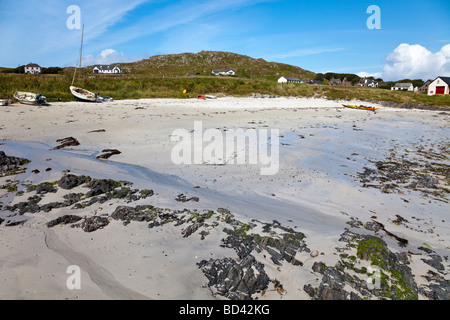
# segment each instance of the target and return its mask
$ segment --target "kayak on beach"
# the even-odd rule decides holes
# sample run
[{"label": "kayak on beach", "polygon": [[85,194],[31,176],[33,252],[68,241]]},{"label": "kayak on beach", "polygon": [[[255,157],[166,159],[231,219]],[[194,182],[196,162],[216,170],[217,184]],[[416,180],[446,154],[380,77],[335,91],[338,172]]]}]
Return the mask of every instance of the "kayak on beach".
[{"label": "kayak on beach", "polygon": [[360,105],[361,106],[346,105],[342,105],[347,108],[348,108],[364,110],[368,110],[373,111],[377,110],[377,108],[368,106]]}]

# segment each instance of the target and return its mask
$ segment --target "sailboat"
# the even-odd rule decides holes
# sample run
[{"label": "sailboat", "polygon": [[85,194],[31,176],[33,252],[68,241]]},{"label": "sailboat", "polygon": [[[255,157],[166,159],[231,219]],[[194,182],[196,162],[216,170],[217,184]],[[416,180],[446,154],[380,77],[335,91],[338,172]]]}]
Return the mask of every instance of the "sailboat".
[{"label": "sailboat", "polygon": [[[78,100],[92,102],[99,102],[98,95],[87,90],[73,85],[75,80],[77,67],[75,67],[74,75],[70,89],[71,92]],[[79,62],[79,66],[81,69],[82,53],[83,40],[84,32],[84,23],[83,25],[81,43],[80,52],[79,54],[80,58]]]}]

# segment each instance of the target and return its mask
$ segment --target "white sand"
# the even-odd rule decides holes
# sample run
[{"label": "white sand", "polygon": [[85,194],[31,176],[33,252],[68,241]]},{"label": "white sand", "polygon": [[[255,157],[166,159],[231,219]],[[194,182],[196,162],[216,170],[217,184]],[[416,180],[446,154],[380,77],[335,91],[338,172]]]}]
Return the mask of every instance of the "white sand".
[{"label": "white sand", "polygon": [[[275,268],[265,271],[283,283],[286,290],[285,299],[309,299],[302,287],[309,283],[317,284],[311,269],[313,262],[321,260],[332,266],[338,259],[334,250],[349,218],[354,216],[367,223],[373,215],[390,231],[409,240],[412,251],[425,242],[441,255],[448,255],[450,239],[448,204],[424,198],[417,191],[406,194],[383,194],[379,190],[362,188],[355,173],[370,165],[368,159],[383,160],[396,147],[400,152],[419,143],[428,145],[449,138],[449,117],[432,111],[381,108],[376,113],[342,108],[341,102],[316,99],[279,98],[275,99],[222,98],[215,100],[191,100],[161,99],[118,101],[98,104],[80,103],[54,103],[49,107],[16,105],[0,108],[0,140],[12,140],[0,147],[7,154],[32,159],[26,174],[16,177],[34,183],[59,180],[62,170],[70,169],[73,173],[131,181],[135,187],[153,189],[158,195],[141,202],[169,208],[228,209],[242,220],[278,221],[305,234],[308,247],[324,254],[315,259],[306,254],[298,258],[305,264],[301,269],[284,264],[281,272]],[[150,231],[144,223],[132,223],[126,227],[114,220],[107,228],[90,234],[67,226],[48,229],[43,223],[63,214],[75,214],[68,208],[33,215],[24,225],[16,227],[0,226],[0,299],[31,299],[35,298],[64,299],[143,299],[213,299],[208,290],[202,287],[208,281],[195,264],[203,259],[216,258],[226,254],[219,246],[211,254],[211,247],[220,242],[221,233],[207,237],[207,241],[180,237],[179,230],[173,227]],[[193,130],[194,121],[203,121],[203,128],[231,129],[235,128],[280,129],[280,170],[275,176],[261,176],[258,165],[174,165],[170,156],[174,144],[169,137],[175,129]],[[67,290],[67,266],[77,264],[82,270],[82,290]],[[74,136],[81,144],[61,151],[48,150],[57,145],[56,139]],[[94,158],[102,149],[116,148],[123,153],[101,162]],[[89,215],[98,212],[111,214],[117,206],[94,205],[81,214]],[[418,282],[427,269],[418,257],[411,260]],[[173,200],[180,193],[201,198],[199,203],[178,203]],[[410,221],[409,228],[391,223],[397,214]],[[58,194],[45,196],[43,203],[54,201],[63,193],[59,189]],[[399,249],[396,242],[388,237],[384,237],[393,250]],[[264,298],[280,298],[277,293],[270,290]],[[12,196],[1,190],[2,200]],[[35,175],[29,172],[38,168],[42,173]],[[54,170],[45,173],[47,166]],[[101,129],[106,132],[89,133]],[[21,142],[18,148],[13,141]]]}]

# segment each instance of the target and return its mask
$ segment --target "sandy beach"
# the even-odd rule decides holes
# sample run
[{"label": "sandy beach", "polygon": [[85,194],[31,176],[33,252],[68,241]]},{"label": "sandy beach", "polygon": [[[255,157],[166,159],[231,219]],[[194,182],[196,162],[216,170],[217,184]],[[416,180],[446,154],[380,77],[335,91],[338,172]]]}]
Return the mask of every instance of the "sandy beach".
[{"label": "sandy beach", "polygon": [[[380,238],[390,266],[401,265],[401,282],[392,268],[388,285],[401,289],[402,293],[392,296],[393,290],[380,285],[387,298],[449,299],[450,225],[448,195],[450,112],[389,108],[375,104],[376,112],[343,108],[342,103],[364,104],[358,101],[334,101],[322,99],[280,98],[240,98],[224,97],[210,100],[148,99],[96,103],[60,102],[45,106],[10,105],[0,107],[0,150],[7,156],[29,159],[25,172],[0,177],[0,299],[192,299],[197,300],[249,298],[258,299],[379,299],[382,293],[364,287],[371,275],[359,270],[370,267],[372,253],[364,256],[361,243]],[[261,175],[261,164],[173,164],[171,154],[176,143],[170,139],[176,129],[193,130],[196,121],[201,121],[204,130],[215,129],[225,132],[232,129],[279,130],[279,171],[273,175]],[[126,197],[111,193],[111,197],[88,204],[95,179],[110,179],[122,182],[95,196],[129,188]],[[119,215],[118,207],[151,206],[147,208],[158,220]],[[67,268],[74,265],[81,269],[81,289],[69,289]],[[102,217],[108,224],[87,233],[82,224],[90,217]],[[68,175],[90,177],[85,182],[70,188],[62,187],[61,178]],[[227,262],[231,264],[240,278],[216,279]],[[67,215],[80,216],[79,222],[49,226],[48,222]],[[70,194],[79,194],[79,201],[43,210],[44,205],[68,200]],[[59,139],[73,137],[80,144],[56,149]],[[36,211],[19,205],[34,196],[40,197]],[[95,158],[108,149],[121,151],[105,160]],[[332,271],[343,275],[340,283],[331,284]],[[42,192],[35,187],[44,182],[53,184]],[[357,280],[360,285],[352,285],[345,275]],[[141,190],[153,190],[151,197]]]}]

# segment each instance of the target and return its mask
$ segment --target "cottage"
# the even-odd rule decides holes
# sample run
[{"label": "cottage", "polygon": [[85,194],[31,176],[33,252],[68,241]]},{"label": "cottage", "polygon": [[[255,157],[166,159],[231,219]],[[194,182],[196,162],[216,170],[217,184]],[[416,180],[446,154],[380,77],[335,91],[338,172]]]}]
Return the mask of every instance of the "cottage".
[{"label": "cottage", "polygon": [[392,91],[414,91],[414,87],[412,83],[396,83],[394,87],[391,88]]},{"label": "cottage", "polygon": [[121,74],[122,72],[122,70],[118,64],[114,64],[112,65],[94,65],[93,68],[93,73],[96,74]]},{"label": "cottage", "polygon": [[293,77],[285,77],[283,76],[278,79],[278,83],[301,83],[301,80],[297,78]]},{"label": "cottage", "polygon": [[41,67],[37,64],[34,63],[30,63],[26,65],[24,69],[25,74],[37,74],[41,73]]},{"label": "cottage", "polygon": [[418,91],[421,93],[427,94],[428,92],[428,88],[432,81],[433,80],[429,80],[425,82],[424,85],[419,88]]},{"label": "cottage", "polygon": [[214,69],[213,68],[212,73],[217,76],[218,75],[232,76],[236,75],[236,71],[232,69]]},{"label": "cottage", "polygon": [[336,79],[332,78],[329,83],[329,85],[341,85],[342,83],[343,82],[339,79]]},{"label": "cottage", "polygon": [[442,77],[440,76],[430,83],[428,87],[428,95],[446,95],[450,94],[450,77]]},{"label": "cottage", "polygon": [[358,86],[365,87],[371,87],[376,88],[374,87],[379,87],[379,83],[377,81],[370,79],[364,78],[359,81]]},{"label": "cottage", "polygon": [[342,81],[342,84],[340,85],[345,86],[352,86],[352,82],[347,80],[346,76]]}]

